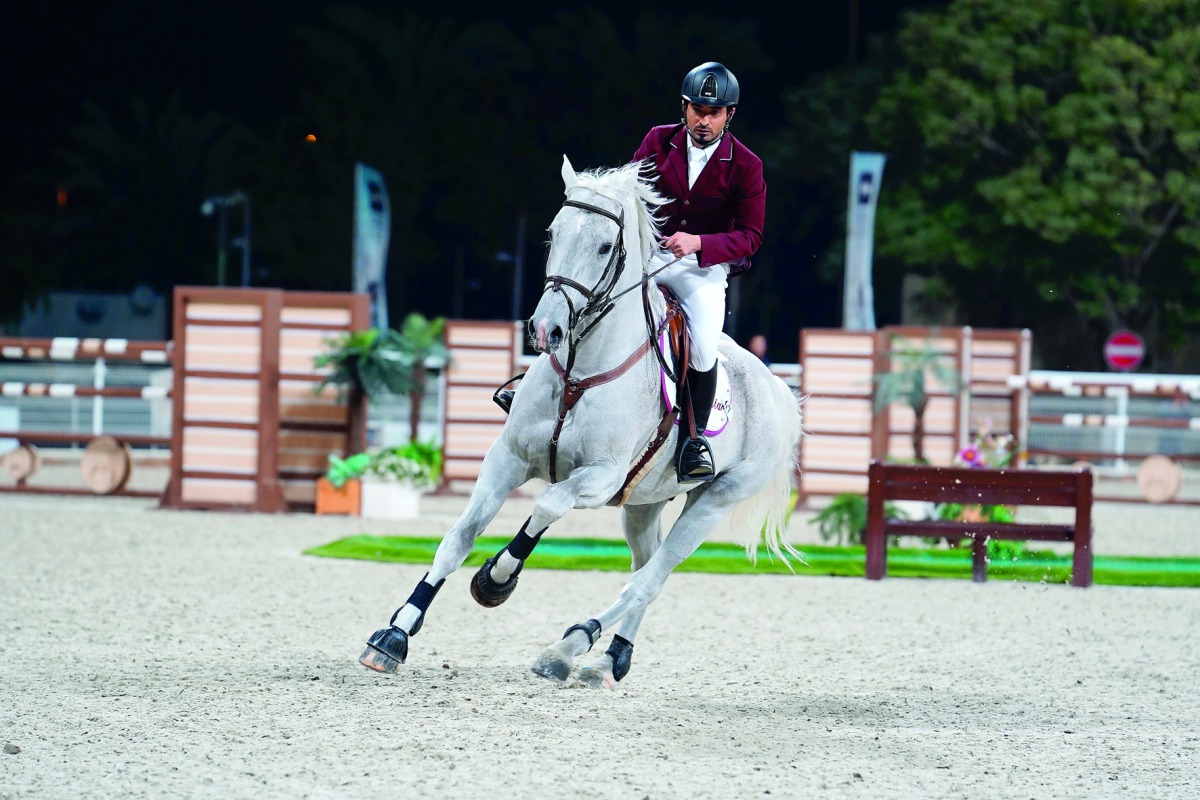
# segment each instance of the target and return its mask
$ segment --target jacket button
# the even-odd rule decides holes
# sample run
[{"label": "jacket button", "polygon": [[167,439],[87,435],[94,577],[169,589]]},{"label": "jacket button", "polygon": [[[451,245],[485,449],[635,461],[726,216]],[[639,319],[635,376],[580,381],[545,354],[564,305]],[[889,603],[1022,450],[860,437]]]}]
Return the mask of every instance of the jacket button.
[{"label": "jacket button", "polygon": [[688,220],[681,220],[681,226],[685,226],[688,224],[687,221]]},{"label": "jacket button", "polygon": [[685,206],[690,205],[690,201],[689,200],[685,200],[684,203]]}]

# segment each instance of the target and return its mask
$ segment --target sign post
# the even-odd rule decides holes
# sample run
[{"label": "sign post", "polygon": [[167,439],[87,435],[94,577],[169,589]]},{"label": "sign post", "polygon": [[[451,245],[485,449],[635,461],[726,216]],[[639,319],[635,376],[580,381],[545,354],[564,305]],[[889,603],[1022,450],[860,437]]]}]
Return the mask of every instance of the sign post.
[{"label": "sign post", "polygon": [[1118,330],[1109,335],[1104,344],[1104,358],[1110,369],[1119,372],[1128,372],[1134,370],[1142,363],[1145,353],[1145,345],[1141,337],[1135,332],[1127,330]]},{"label": "sign post", "polygon": [[850,330],[876,330],[874,307],[872,268],[875,211],[885,162],[884,153],[852,152],[848,203],[843,305],[843,328]]},{"label": "sign post", "polygon": [[355,168],[355,188],[353,262],[353,290],[357,292],[369,294],[371,298],[371,326],[383,332],[387,332],[389,326],[385,278],[390,231],[390,205],[382,177],[377,171],[359,162]]}]

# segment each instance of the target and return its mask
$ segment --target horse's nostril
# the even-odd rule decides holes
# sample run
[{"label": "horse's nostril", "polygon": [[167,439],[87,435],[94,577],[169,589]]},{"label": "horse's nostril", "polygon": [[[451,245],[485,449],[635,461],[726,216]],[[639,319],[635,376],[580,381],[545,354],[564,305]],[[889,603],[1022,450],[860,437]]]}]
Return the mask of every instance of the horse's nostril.
[{"label": "horse's nostril", "polygon": [[557,326],[549,333],[549,340],[552,344],[556,345],[562,341],[563,335],[562,328]]}]

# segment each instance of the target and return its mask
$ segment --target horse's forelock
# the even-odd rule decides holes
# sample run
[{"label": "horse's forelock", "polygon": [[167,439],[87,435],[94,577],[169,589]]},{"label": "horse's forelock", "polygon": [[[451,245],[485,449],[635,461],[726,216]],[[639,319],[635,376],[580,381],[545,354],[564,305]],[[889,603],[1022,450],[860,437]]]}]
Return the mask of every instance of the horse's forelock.
[{"label": "horse's forelock", "polygon": [[611,168],[592,170],[579,173],[580,185],[619,202],[623,207],[628,197],[634,199],[638,214],[638,221],[643,260],[647,259],[657,239],[662,218],[657,215],[658,208],[670,201],[658,193],[656,186],[655,168],[652,159]]}]

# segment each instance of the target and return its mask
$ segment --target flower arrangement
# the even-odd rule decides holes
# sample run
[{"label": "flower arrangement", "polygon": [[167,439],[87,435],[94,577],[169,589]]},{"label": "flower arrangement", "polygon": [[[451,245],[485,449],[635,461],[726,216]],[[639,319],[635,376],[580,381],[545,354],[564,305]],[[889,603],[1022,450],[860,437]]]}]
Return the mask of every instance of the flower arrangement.
[{"label": "flower arrangement", "polygon": [[386,448],[375,448],[342,459],[334,455],[329,456],[329,468],[325,476],[334,487],[341,487],[349,480],[370,477],[393,481],[410,483],[421,488],[429,488],[436,485],[441,475],[442,452],[436,443],[410,442],[401,446]]},{"label": "flower arrangement", "polygon": [[1011,463],[1017,452],[1015,437],[1011,434],[998,435],[991,432],[991,421],[989,417],[984,423],[974,439],[956,455],[955,461],[957,465],[972,468],[1005,468]]},{"label": "flower arrangement", "polygon": [[371,459],[366,468],[365,475],[386,480],[410,483],[420,488],[431,488],[436,485],[441,475],[442,459],[442,450],[434,443],[411,442],[400,446],[371,451]]},{"label": "flower arrangement", "polygon": [[[970,443],[955,456],[955,466],[976,469],[1001,469],[1010,465],[1018,452],[1016,438],[1011,434],[997,434],[992,432],[990,417],[983,424]],[[935,518],[971,522],[993,522],[1010,523],[1015,522],[1015,510],[1009,506],[953,503],[944,503],[935,506]],[[989,559],[1016,560],[1025,550],[1025,543],[1017,541],[989,540],[988,545]]]}]

